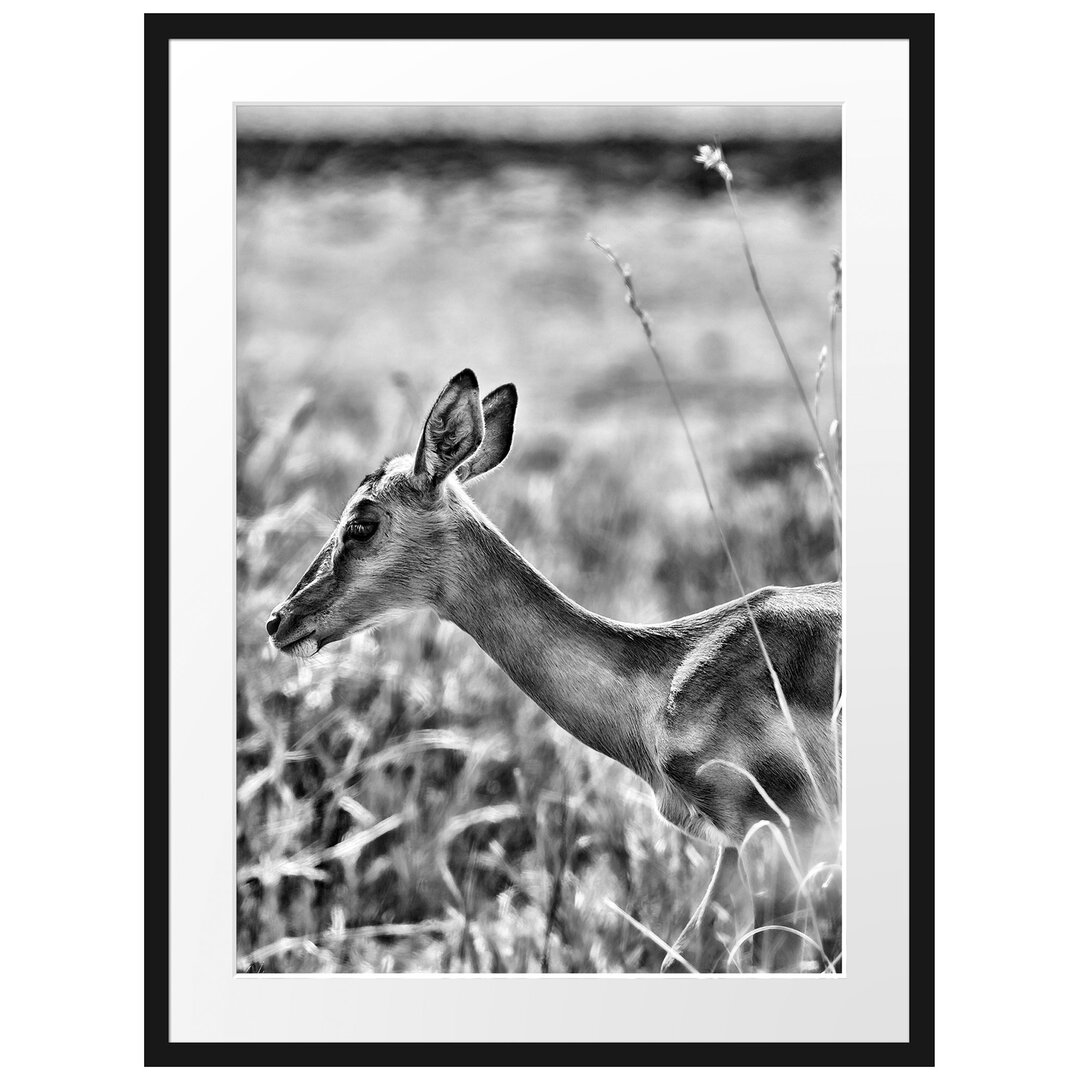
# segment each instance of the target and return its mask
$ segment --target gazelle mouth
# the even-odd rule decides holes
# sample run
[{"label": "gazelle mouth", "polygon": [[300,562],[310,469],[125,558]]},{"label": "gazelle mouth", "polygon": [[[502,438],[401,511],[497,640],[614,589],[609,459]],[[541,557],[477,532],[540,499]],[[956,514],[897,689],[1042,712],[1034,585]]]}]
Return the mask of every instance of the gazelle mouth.
[{"label": "gazelle mouth", "polygon": [[277,644],[277,648],[285,654],[303,659],[309,658],[315,655],[321,646],[314,632],[310,632],[284,644]]}]

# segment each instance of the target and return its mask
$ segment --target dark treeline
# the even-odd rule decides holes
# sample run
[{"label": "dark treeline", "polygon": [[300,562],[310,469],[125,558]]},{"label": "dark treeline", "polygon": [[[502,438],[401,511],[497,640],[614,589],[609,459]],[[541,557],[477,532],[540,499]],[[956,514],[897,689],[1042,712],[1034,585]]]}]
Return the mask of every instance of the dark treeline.
[{"label": "dark treeline", "polygon": [[[438,136],[427,139],[354,141],[324,138],[306,140],[242,137],[237,144],[237,174],[240,185],[281,176],[334,179],[397,173],[449,182],[490,178],[503,168],[517,166],[564,170],[585,187],[633,186],[639,189],[655,185],[682,192],[689,197],[702,197],[715,191],[717,179],[695,162],[685,139],[629,138],[590,140],[477,140]],[[841,166],[840,139],[737,140],[725,142],[725,154],[741,184],[758,189],[784,188],[811,197],[839,183]]]}]

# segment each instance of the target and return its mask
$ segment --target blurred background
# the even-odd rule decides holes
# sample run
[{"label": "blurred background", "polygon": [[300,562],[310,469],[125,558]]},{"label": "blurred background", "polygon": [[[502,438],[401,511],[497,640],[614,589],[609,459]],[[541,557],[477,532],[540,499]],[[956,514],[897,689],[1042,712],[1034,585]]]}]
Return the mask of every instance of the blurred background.
[{"label": "blurred background", "polygon": [[[530,561],[574,599],[605,616],[646,623],[674,618],[738,596],[684,438],[619,276],[584,236],[591,232],[628,264],[691,427],[745,588],[835,580],[840,570],[827,493],[814,466],[813,434],[753,290],[722,179],[692,160],[700,143],[723,142],[762,281],[824,433],[835,416],[833,371],[819,372],[819,353],[828,340],[831,250],[840,248],[840,109],[798,107],[238,107],[237,188],[238,971],[656,972],[665,951],[606,901],[671,943],[705,891],[715,853],[662,821],[642,780],[565,736],[463,633],[425,613],[331,646],[306,665],[269,651],[262,624],[313,558],[356,483],[386,455],[414,449],[422,419],[440,386],[463,366],[475,369],[483,392],[513,380],[520,398],[513,450],[504,468],[473,486],[475,500]],[[687,955],[701,971],[753,969],[749,946],[731,963],[737,916],[715,904]]]}]

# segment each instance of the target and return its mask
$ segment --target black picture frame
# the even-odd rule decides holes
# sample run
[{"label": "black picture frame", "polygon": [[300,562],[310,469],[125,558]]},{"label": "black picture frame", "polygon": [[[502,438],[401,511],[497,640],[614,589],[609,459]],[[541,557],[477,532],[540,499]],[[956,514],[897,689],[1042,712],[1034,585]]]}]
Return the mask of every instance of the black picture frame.
[{"label": "black picture frame", "polygon": [[[169,788],[169,717],[161,712],[169,687],[167,606],[169,512],[158,478],[168,469],[169,399],[169,43],[179,39],[595,39],[596,17],[563,15],[425,15],[422,20],[392,15],[149,14],[145,16],[145,413],[156,438],[147,442],[146,497],[146,545],[158,555],[146,569],[146,624],[162,628],[145,644],[145,898],[146,913],[144,1060],[146,1066],[255,1065],[552,1065],[589,1063],[602,1045],[604,1065],[668,1065],[706,1061],[727,1065],[934,1065],[934,889],[933,626],[921,598],[917,620],[911,596],[910,700],[923,703],[910,720],[912,734],[921,736],[910,766],[910,941],[920,941],[918,962],[909,954],[909,1038],[908,1042],[784,1043],[320,1043],[181,1043],[169,1041],[169,951],[159,946],[169,922]],[[934,16],[929,14],[849,15],[707,15],[624,15],[606,22],[605,40],[737,39],[895,39],[909,42],[910,192],[910,265],[910,340],[920,342],[922,365],[932,366],[934,307],[934,213],[932,187],[934,148]],[[910,401],[909,429],[920,434],[910,445],[910,565],[912,578],[921,582],[920,597],[933,594],[934,408],[932,379]]]}]

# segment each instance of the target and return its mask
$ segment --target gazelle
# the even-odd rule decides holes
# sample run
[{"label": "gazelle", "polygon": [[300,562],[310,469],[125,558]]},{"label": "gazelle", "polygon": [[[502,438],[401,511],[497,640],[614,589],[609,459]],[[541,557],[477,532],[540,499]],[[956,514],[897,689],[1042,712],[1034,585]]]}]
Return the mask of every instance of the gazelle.
[{"label": "gazelle", "polygon": [[[633,770],[652,787],[660,814],[686,833],[728,846],[740,844],[751,824],[782,811],[796,830],[812,830],[824,807],[838,798],[832,725],[835,666],[841,618],[841,587],[834,583],[792,588],[768,587],[716,608],[658,625],[627,624],[592,613],[571,600],[526,561],[470,499],[466,486],[504,461],[511,445],[517,401],[514,385],[499,386],[481,401],[474,372],[464,369],[443,388],[426,418],[415,454],[390,458],[360,482],[327,541],[289,596],[274,609],[265,627],[274,645],[287,654],[308,658],[329,643],[378,624],[395,613],[427,606],[468,633],[550,717],[578,740]],[[787,701],[782,708],[763,654],[763,641]]]}]

